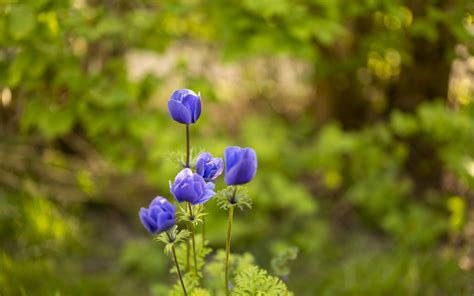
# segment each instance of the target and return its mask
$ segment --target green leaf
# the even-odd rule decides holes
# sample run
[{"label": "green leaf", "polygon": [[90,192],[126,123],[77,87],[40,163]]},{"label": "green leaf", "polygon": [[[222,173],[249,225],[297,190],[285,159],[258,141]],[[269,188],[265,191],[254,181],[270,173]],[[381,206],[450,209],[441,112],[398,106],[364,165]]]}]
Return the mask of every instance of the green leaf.
[{"label": "green leaf", "polygon": [[252,205],[252,201],[248,194],[248,192],[246,188],[242,186],[228,186],[228,187],[218,192],[214,198],[219,207],[224,210],[227,210],[232,207],[238,207],[241,211],[246,207],[251,209]]},{"label": "green leaf", "polygon": [[279,279],[273,276],[269,275],[266,271],[255,266],[251,266],[241,271],[235,278],[235,286],[232,292],[233,295],[242,296],[246,296],[253,295],[257,296],[264,295],[272,296],[289,295],[286,285]]}]

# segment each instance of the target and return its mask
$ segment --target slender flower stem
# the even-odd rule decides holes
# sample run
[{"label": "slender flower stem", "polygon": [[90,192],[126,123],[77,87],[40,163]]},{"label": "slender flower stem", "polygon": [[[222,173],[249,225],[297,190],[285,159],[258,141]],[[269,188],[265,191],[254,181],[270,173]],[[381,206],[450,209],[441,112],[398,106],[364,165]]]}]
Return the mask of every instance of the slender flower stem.
[{"label": "slender flower stem", "polygon": [[184,283],[182,277],[181,271],[179,266],[176,254],[176,251],[174,246],[173,244],[172,250],[177,270],[180,280],[183,291],[185,296],[187,296],[187,294]]},{"label": "slender flower stem", "polygon": [[194,258],[194,269],[196,276],[197,274],[197,261],[196,252],[195,235],[193,231],[191,235],[192,239],[193,250]]},{"label": "slender flower stem", "polygon": [[[194,266],[195,274],[197,274],[197,258],[196,249],[194,227],[192,227],[191,232],[192,243],[194,260]],[[188,202],[189,214],[192,219],[194,219],[194,216],[191,204],[189,203]]]},{"label": "slender flower stem", "polygon": [[186,241],[186,270],[189,271],[190,269],[190,243],[188,238]]},{"label": "slender flower stem", "polygon": [[225,268],[225,283],[226,295],[229,295],[229,260],[230,254],[231,234],[234,207],[233,206],[229,208],[228,221],[227,233],[226,246]]},{"label": "slender flower stem", "polygon": [[[189,126],[190,125],[186,124],[186,165],[185,163],[186,168],[189,168],[190,166],[190,141],[189,130]],[[187,239],[186,243],[186,252],[187,256],[186,263],[186,270],[190,270],[190,246],[189,239]]]},{"label": "slender flower stem", "polygon": [[190,139],[189,124],[186,124],[186,167],[189,168],[190,168]]},{"label": "slender flower stem", "polygon": [[204,248],[205,242],[205,216],[203,216],[202,219],[202,225],[203,223],[202,228],[202,245]]}]

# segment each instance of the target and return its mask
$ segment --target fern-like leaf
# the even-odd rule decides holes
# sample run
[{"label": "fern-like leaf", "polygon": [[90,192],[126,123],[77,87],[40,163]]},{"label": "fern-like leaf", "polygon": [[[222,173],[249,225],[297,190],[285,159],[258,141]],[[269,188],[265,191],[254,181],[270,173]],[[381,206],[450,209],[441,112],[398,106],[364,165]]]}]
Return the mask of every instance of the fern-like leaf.
[{"label": "fern-like leaf", "polygon": [[252,201],[250,197],[246,188],[242,186],[230,186],[218,192],[214,198],[221,209],[226,210],[232,207],[237,207],[241,210],[244,210],[245,207],[251,209],[252,205]]},{"label": "fern-like leaf", "polygon": [[237,275],[234,280],[235,284],[232,295],[243,296],[286,296],[290,294],[285,284],[281,280],[274,276],[268,275],[266,271],[255,266],[250,266],[245,269],[241,270]]}]

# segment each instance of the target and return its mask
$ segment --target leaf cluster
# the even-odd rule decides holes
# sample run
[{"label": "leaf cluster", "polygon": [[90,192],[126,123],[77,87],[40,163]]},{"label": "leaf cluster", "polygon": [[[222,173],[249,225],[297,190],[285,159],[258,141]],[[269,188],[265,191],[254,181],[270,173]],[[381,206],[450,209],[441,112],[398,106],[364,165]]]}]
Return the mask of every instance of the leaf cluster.
[{"label": "leaf cluster", "polygon": [[224,189],[218,192],[214,198],[217,204],[221,209],[226,210],[232,207],[237,207],[241,210],[244,210],[245,208],[252,209],[252,201],[245,186],[229,186]]},{"label": "leaf cluster", "polygon": [[165,247],[164,251],[167,255],[171,254],[174,247],[178,244],[187,240],[191,233],[189,230],[185,229],[178,230],[178,228],[176,225],[168,231],[162,233],[155,237],[155,240],[165,243]]},{"label": "leaf cluster", "polygon": [[192,213],[190,212],[189,205],[181,204],[177,213],[177,221],[179,222],[183,222],[188,225],[189,225],[194,228],[196,228],[199,224],[203,222],[203,218],[207,215],[204,211],[204,206],[201,204],[193,206],[192,207]]}]

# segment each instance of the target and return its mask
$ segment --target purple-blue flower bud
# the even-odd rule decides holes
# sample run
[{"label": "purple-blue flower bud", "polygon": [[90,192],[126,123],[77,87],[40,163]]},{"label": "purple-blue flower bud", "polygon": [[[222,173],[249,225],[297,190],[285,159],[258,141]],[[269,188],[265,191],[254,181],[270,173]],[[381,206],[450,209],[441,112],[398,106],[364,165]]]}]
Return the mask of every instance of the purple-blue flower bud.
[{"label": "purple-blue flower bud", "polygon": [[168,102],[168,107],[170,115],[174,120],[180,123],[187,124],[195,123],[200,116],[201,112],[201,104],[200,95],[195,93],[191,90],[187,89],[182,89],[174,92]]},{"label": "purple-blue flower bud", "polygon": [[222,174],[224,168],[223,159],[221,158],[213,158],[211,154],[206,152],[200,154],[197,160],[196,165],[196,172],[203,177],[205,181],[210,182],[208,181],[213,181]]},{"label": "purple-blue flower bud", "polygon": [[169,229],[176,224],[175,219],[175,207],[163,197],[157,196],[150,204],[148,208],[141,208],[139,212],[139,216],[142,223],[146,230],[153,234],[158,234]]},{"label": "purple-blue flower bud", "polygon": [[255,150],[251,148],[241,148],[237,146],[231,146],[226,148],[224,153],[225,163],[225,175],[224,180],[227,185],[239,185],[247,183],[251,181],[254,177],[256,173],[257,167],[257,159]]},{"label": "purple-blue flower bud", "polygon": [[190,168],[185,168],[179,172],[174,181],[174,183],[170,183],[170,190],[171,192],[178,202],[183,202],[185,201],[191,203],[192,205],[201,204],[208,200],[216,194],[213,190],[215,186],[212,182],[206,183],[202,176],[196,173],[193,173]]}]

